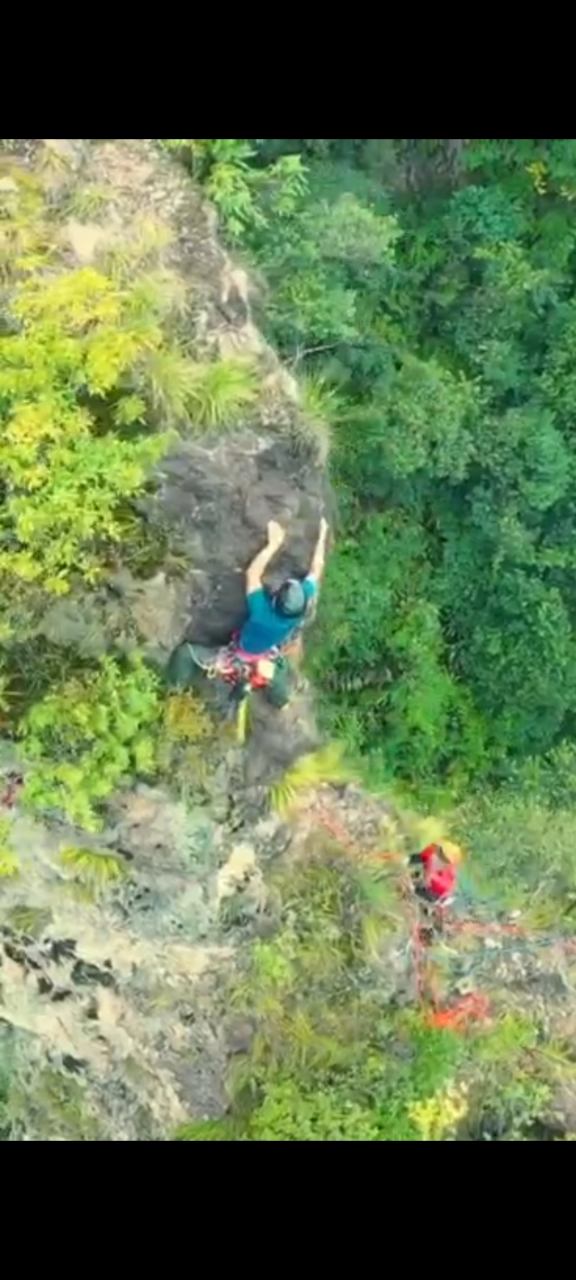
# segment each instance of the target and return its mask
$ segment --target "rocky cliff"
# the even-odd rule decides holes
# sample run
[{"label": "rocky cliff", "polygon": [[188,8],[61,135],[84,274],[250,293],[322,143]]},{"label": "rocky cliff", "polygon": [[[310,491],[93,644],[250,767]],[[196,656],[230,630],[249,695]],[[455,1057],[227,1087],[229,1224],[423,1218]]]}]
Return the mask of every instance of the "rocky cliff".
[{"label": "rocky cliff", "polygon": [[[232,961],[235,943],[222,929],[221,905],[240,885],[249,917],[265,916],[267,899],[260,864],[292,839],[284,824],[267,814],[265,786],[296,757],[318,745],[310,691],[303,684],[283,715],[257,702],[247,744],[242,751],[229,744],[220,751],[201,807],[176,801],[164,790],[141,785],[116,797],[97,847],[120,860],[127,874],[113,899],[85,902],[79,910],[73,882],[62,873],[62,850],[96,842],[66,825],[33,821],[17,808],[5,813],[22,874],[2,887],[2,1019],[15,1030],[17,1071],[26,1082],[64,1065],[80,1095],[86,1136],[163,1137],[186,1115],[218,1114],[224,1106],[222,1090],[228,1051],[215,997],[221,973]],[[251,282],[218,243],[213,213],[192,181],[150,141],[43,140],[16,147],[28,166],[49,155],[43,170],[53,204],[62,208],[61,253],[67,267],[92,265],[152,230],[155,261],[178,284],[178,333],[197,354],[248,356],[258,369],[259,399],[241,419],[213,432],[199,429],[192,419],[179,433],[138,507],[145,517],[153,564],[143,570],[121,562],[105,587],[54,602],[40,620],[39,631],[52,645],[73,645],[88,657],[103,653],[111,644],[141,648],[161,666],[182,637],[215,644],[226,640],[244,616],[244,568],[264,542],[267,520],[280,520],[288,530],[285,548],[272,568],[275,576],[307,570],[322,513],[332,511],[327,475],[299,409],[297,385],[261,337],[251,318]],[[41,1135],[66,1123],[56,1108],[26,1125]],[[97,216],[82,217],[83,192],[103,192]],[[5,769],[14,763],[10,743],[3,744]]]},{"label": "rocky cliff", "polygon": [[[273,874],[278,863],[298,866],[317,851],[368,859],[423,834],[415,827],[402,834],[389,807],[350,784],[318,788],[289,820],[270,805],[270,788],[293,762],[319,745],[311,690],[303,683],[282,715],[257,701],[247,744],[241,749],[220,732],[203,738],[182,791],[150,782],[124,786],[109,806],[103,831],[96,837],[59,821],[33,819],[19,805],[1,812],[21,867],[19,876],[0,881],[1,992],[0,1055],[18,1086],[10,1092],[11,1136],[55,1140],[164,1140],[186,1119],[220,1118],[227,1110],[226,1080],[232,1059],[249,1045],[255,1027],[230,1013],[227,983],[251,942],[273,935],[281,912]],[[142,648],[162,668],[173,646],[185,636],[207,644],[223,642],[243,618],[245,566],[262,544],[268,519],[281,520],[289,535],[272,575],[306,570],[322,513],[335,517],[326,469],[301,410],[297,385],[252,322],[252,285],[245,271],[227,255],[218,238],[213,214],[194,183],[150,141],[41,140],[14,145],[23,164],[41,167],[54,207],[62,210],[60,255],[67,266],[91,265],[146,235],[179,300],[174,325],[195,354],[250,357],[258,371],[258,398],[244,413],[211,432],[188,418],[138,504],[146,523],[148,555],[135,564],[122,555],[105,585],[55,602],[38,621],[39,634],[52,646],[72,646],[89,659],[111,648]],[[570,954],[562,939],[526,939],[515,923],[468,904],[436,966],[438,998],[453,1003],[481,984],[499,1013],[528,1013],[559,1036],[573,1042]],[[422,1003],[422,973],[414,946],[414,918],[402,895],[403,879],[391,877],[384,939],[372,940],[377,1008]],[[112,881],[85,889],[69,851],[95,850],[107,863]],[[551,1106],[559,1130],[574,1127],[574,1088],[562,1077]],[[13,743],[2,743],[4,772],[16,763]],[[363,969],[357,998],[367,983]]]},{"label": "rocky cliff", "polygon": [[[81,223],[76,216],[64,225],[63,236],[77,264],[97,263],[105,252],[136,239],[152,227],[158,264],[176,277],[180,293],[179,334],[196,354],[246,357],[255,362],[260,390],[257,405],[229,430],[199,431],[192,417],[160,468],[150,497],[139,505],[146,511],[151,544],[166,547],[166,561],[146,583],[137,580],[123,567],[114,583],[135,622],[138,639],[161,661],[184,635],[201,643],[223,643],[244,616],[244,569],[263,544],[268,519],[277,519],[287,528],[287,543],[271,568],[271,583],[308,568],[322,512],[331,515],[333,508],[326,471],[299,407],[298,385],[255,329],[251,313],[251,283],[245,271],[233,263],[218,241],[214,214],[195,185],[173,161],[163,158],[152,142],[123,140],[95,145],[47,140],[65,155],[65,167],[57,171],[57,183],[71,188],[104,191],[107,198],[98,223]],[[283,764],[306,745],[306,735],[313,734],[308,706],[300,703],[289,716],[294,733],[275,735],[273,725],[263,726],[264,742],[254,733],[249,757],[254,776]]]}]

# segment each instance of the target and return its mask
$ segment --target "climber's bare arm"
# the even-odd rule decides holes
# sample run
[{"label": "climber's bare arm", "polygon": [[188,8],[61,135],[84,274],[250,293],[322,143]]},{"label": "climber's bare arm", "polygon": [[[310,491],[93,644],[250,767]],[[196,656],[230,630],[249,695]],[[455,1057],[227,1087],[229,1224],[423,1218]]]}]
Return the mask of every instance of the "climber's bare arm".
[{"label": "climber's bare arm", "polygon": [[282,527],[274,521],[269,521],[268,526],[268,543],[258,554],[251,563],[246,572],[246,588],[248,596],[261,587],[263,575],[268,565],[284,541],[285,533]]},{"label": "climber's bare arm", "polygon": [[324,518],[320,523],[320,530],[309,573],[315,580],[318,585],[323,575],[325,564],[326,545],[329,528],[328,524]]}]

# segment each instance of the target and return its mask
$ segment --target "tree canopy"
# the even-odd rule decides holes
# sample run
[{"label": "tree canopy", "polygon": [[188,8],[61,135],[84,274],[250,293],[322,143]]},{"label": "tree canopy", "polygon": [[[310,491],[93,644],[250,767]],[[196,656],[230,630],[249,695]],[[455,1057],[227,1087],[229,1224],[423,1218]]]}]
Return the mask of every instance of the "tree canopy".
[{"label": "tree canopy", "polygon": [[289,366],[338,396],[338,411],[327,401],[324,412],[331,421],[331,470],[339,501],[341,527],[327,578],[312,666],[328,721],[384,775],[460,788],[481,777],[500,778],[512,762],[544,754],[573,736],[576,691],[574,526],[576,495],[573,441],[576,407],[576,300],[574,284],[576,145],[572,140],[485,140],[454,144],[429,139],[409,147],[397,140],[262,140],[253,143],[248,167],[261,190],[266,169],[299,160],[304,177],[284,207],[244,222],[240,245],[257,262],[268,291],[260,320]]}]

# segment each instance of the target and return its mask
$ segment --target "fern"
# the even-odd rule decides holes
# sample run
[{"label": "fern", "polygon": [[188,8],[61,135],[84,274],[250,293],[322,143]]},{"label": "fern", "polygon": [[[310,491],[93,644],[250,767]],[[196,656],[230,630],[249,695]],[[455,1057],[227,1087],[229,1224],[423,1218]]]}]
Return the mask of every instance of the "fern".
[{"label": "fern", "polygon": [[118,885],[120,881],[126,877],[127,869],[125,862],[115,855],[102,853],[79,847],[68,847],[60,853],[60,862],[65,871],[70,872],[75,883],[86,893],[90,900],[97,900],[109,889]]},{"label": "fern", "polygon": [[182,422],[186,417],[194,380],[194,367],[189,359],[175,348],[166,348],[152,353],[143,367],[142,382],[149,394],[154,408],[160,416],[170,422]]},{"label": "fern", "polygon": [[286,814],[313,789],[323,784],[350,782],[354,776],[353,768],[344,761],[344,749],[339,743],[333,743],[315,752],[300,757],[281,778],[271,784],[268,794],[269,802],[272,809],[281,814]]},{"label": "fern", "polygon": [[299,383],[300,404],[303,420],[302,430],[308,438],[312,437],[316,445],[320,462],[325,463],[329,457],[331,446],[331,428],[342,416],[342,403],[336,388],[330,386],[327,380],[320,376],[305,376]]},{"label": "fern", "polygon": [[86,186],[77,188],[68,199],[66,210],[68,215],[87,221],[98,218],[110,201],[111,193],[106,187],[95,184],[89,184]]},{"label": "fern", "polygon": [[219,427],[225,425],[233,425],[241,411],[253,405],[258,395],[258,376],[254,366],[250,361],[239,359],[218,360],[211,364],[196,366],[191,388],[190,407],[198,426]]},{"label": "fern", "polygon": [[154,219],[146,218],[133,228],[129,240],[119,239],[101,249],[99,256],[99,260],[104,270],[116,283],[130,285],[137,267],[140,271],[150,264],[157,266],[161,254],[172,242],[173,234],[170,228],[164,223]]},{"label": "fern", "polygon": [[35,939],[39,938],[51,922],[52,914],[49,908],[42,908],[30,906],[23,904],[16,904],[7,914],[7,922],[10,928],[16,932]]}]

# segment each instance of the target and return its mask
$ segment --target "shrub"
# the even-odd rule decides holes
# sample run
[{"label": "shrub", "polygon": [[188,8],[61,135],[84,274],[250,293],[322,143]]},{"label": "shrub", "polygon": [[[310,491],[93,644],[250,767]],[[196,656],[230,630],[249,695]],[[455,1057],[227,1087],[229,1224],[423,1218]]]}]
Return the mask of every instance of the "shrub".
[{"label": "shrub", "polygon": [[336,388],[330,385],[326,379],[320,376],[309,375],[302,378],[299,385],[300,395],[300,406],[303,417],[303,432],[315,441],[320,462],[326,464],[330,454],[332,425],[341,417],[343,411],[341,399]]},{"label": "shrub", "polygon": [[182,794],[193,793],[200,797],[209,790],[210,776],[215,765],[219,747],[225,742],[221,729],[211,717],[201,698],[191,692],[173,692],[166,699],[158,739],[157,757],[159,769],[168,782]]},{"label": "shrub", "polygon": [[352,767],[343,760],[344,751],[340,744],[332,743],[314,752],[300,757],[286,772],[281,778],[272,783],[269,789],[269,801],[272,808],[279,813],[287,813],[313,789],[325,783],[341,783],[351,781],[354,775]]},{"label": "shrub", "polygon": [[[394,1015],[384,1010],[372,948],[366,944],[364,921],[383,904],[368,898],[361,879],[346,861],[337,855],[282,873],[277,882],[283,904],[281,929],[273,940],[256,942],[245,975],[233,983],[230,999],[233,1007],[254,1022],[255,1032],[250,1052],[237,1062],[230,1076],[231,1114],[222,1121],[186,1126],[176,1136],[183,1140],[314,1141],[359,1141],[418,1140],[428,1122],[423,1111],[412,1114],[410,1108],[449,1087],[462,1055],[462,1046],[454,1034],[425,1027],[418,1016]],[[435,1139],[447,1131],[447,1101],[436,1124]]]},{"label": "shrub", "polygon": [[132,433],[124,438],[113,433],[114,418],[129,428],[145,417],[146,407],[133,393],[139,365],[165,341],[153,310],[143,315],[137,290],[118,284],[92,267],[47,272],[55,236],[46,219],[39,194],[26,183],[18,185],[18,196],[6,204],[1,230],[6,251],[7,299],[4,304],[4,321],[8,328],[0,347],[0,418],[3,426],[0,447],[0,477],[4,491],[0,568],[6,597],[21,585],[29,589],[33,583],[54,594],[67,592],[78,573],[92,583],[102,570],[106,545],[118,540],[122,531],[115,515],[119,503],[140,490],[150,468],[166,449],[166,438]]},{"label": "shrub", "polygon": [[32,707],[25,717],[21,729],[21,749],[26,771],[25,803],[36,809],[62,810],[69,820],[95,831],[99,826],[98,809],[123,779],[130,774],[152,772],[155,765],[155,738],[160,710],[158,681],[139,657],[123,663],[106,655],[92,674],[71,679]]},{"label": "shrub", "polygon": [[85,897],[89,901],[94,901],[101,897],[108,889],[113,887],[127,875],[127,868],[125,862],[115,855],[78,847],[68,847],[63,850],[60,856],[60,863],[64,870],[71,875],[74,885],[81,897]]}]

